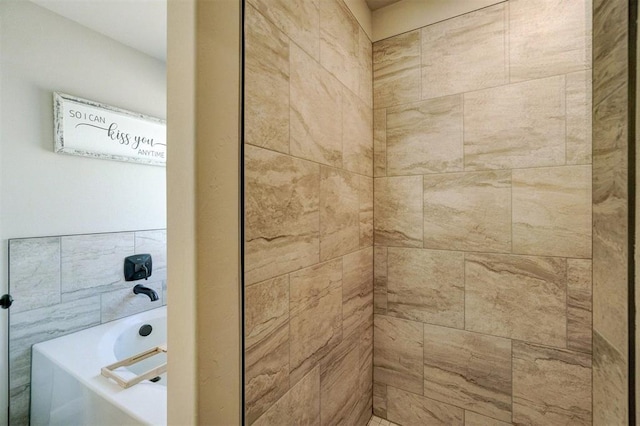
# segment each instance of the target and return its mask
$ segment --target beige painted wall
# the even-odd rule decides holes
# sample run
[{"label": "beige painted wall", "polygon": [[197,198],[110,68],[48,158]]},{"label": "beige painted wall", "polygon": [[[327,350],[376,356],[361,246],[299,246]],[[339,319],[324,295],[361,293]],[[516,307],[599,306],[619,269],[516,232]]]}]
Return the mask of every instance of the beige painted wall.
[{"label": "beige painted wall", "polygon": [[196,129],[195,109],[196,35],[195,30],[196,0],[183,0],[168,2],[168,58],[167,67],[168,117],[167,134],[168,140],[180,142],[168,144],[167,183],[167,237],[168,281],[177,283],[173,289],[168,289],[168,298],[172,299],[168,306],[168,345],[171,349],[168,358],[168,374],[172,376],[171,384],[168,388],[168,425],[193,425],[197,423],[197,390],[196,301],[196,181],[195,177]]},{"label": "beige painted wall", "polygon": [[498,3],[505,0],[404,0],[377,10],[372,13],[372,25],[374,42],[456,16]]},{"label": "beige painted wall", "polygon": [[169,371],[173,377],[168,396],[169,425],[205,424],[210,425],[241,424],[241,386],[240,245],[240,211],[239,207],[240,145],[239,129],[240,103],[240,2],[232,0],[183,1],[169,3],[169,111],[168,138],[174,142],[168,156],[168,234],[169,280],[176,284],[169,294]]}]

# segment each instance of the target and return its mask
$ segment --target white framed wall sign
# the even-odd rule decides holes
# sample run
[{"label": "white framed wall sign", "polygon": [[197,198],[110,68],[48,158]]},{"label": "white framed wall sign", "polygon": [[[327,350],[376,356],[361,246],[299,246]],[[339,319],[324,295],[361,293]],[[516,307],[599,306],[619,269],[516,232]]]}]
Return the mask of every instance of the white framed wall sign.
[{"label": "white framed wall sign", "polygon": [[140,163],[161,166],[166,166],[166,124],[164,120],[106,105],[54,91],[55,152],[97,158]]}]

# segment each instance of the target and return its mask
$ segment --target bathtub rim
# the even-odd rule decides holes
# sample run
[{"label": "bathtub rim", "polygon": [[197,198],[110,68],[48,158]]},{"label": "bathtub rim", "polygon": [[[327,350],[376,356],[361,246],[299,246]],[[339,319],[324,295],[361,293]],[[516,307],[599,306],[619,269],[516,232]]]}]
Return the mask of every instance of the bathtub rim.
[{"label": "bathtub rim", "polygon": [[[122,388],[114,382],[102,376],[99,368],[117,361],[112,345],[109,351],[109,342],[114,343],[120,333],[136,323],[164,317],[166,322],[166,305],[123,318],[105,323],[33,345],[32,351],[37,352],[59,368],[71,376],[95,394],[116,407],[142,424],[167,425],[166,397],[168,387],[147,381],[142,382],[127,389]],[[84,349],[80,350],[70,342],[78,338]],[[158,403],[164,404],[165,410],[158,410]],[[64,348],[69,356],[65,358],[62,354]],[[88,348],[93,347],[97,348],[93,353]]]}]

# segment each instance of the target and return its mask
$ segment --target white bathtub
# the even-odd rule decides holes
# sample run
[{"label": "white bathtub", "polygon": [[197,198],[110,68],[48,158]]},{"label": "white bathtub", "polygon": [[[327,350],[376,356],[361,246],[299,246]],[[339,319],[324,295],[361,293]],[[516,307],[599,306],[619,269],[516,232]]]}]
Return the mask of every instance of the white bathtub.
[{"label": "white bathtub", "polygon": [[[157,384],[146,380],[126,390],[101,375],[102,367],[166,342],[166,306],[34,345],[32,353],[31,425],[137,425],[141,424],[166,425],[166,373]],[[131,367],[132,372],[118,370],[119,375],[132,377],[166,361],[165,355],[158,355]],[[153,327],[151,334],[145,337],[139,335],[139,328],[146,323]]]}]

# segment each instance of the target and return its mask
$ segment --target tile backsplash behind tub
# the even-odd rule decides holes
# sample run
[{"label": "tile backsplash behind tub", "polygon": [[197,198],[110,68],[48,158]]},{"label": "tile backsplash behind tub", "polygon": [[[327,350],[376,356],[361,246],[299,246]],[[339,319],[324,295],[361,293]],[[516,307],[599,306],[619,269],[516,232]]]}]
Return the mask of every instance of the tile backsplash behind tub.
[{"label": "tile backsplash behind tub", "polygon": [[[156,230],[17,239],[9,240],[9,290],[15,301],[11,308],[10,326],[10,420],[12,425],[29,424],[29,409],[31,354],[32,345],[90,327],[161,306],[166,304],[166,230]],[[152,276],[147,280],[128,282],[124,281],[123,268],[124,257],[138,253],[151,253],[153,261]],[[146,295],[134,295],[132,289],[135,284],[142,284],[155,290],[161,298],[152,303]]]}]

